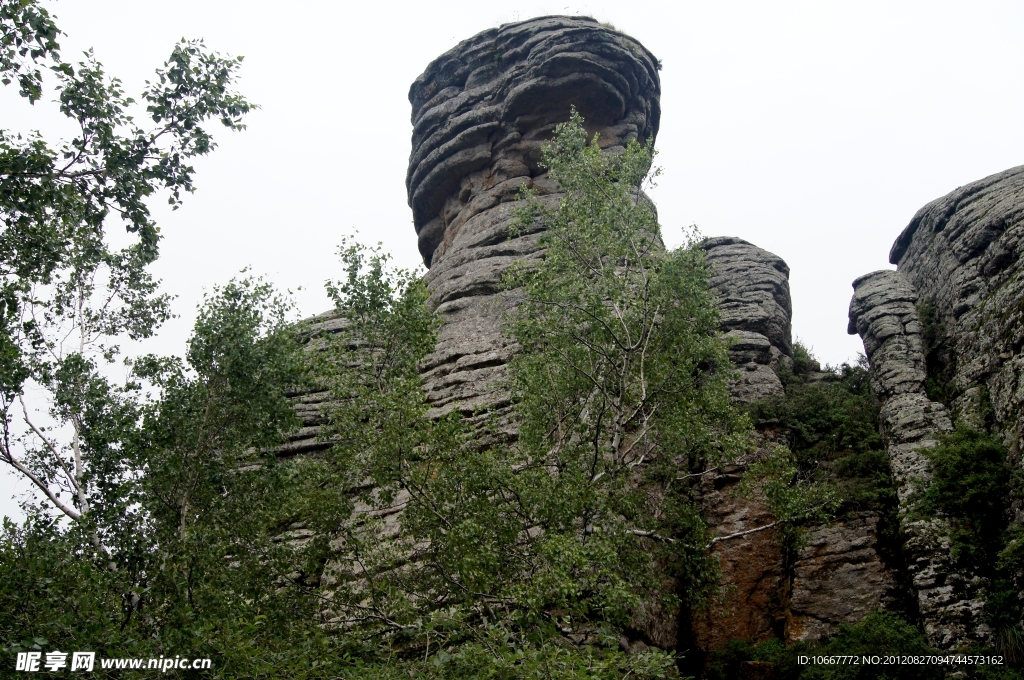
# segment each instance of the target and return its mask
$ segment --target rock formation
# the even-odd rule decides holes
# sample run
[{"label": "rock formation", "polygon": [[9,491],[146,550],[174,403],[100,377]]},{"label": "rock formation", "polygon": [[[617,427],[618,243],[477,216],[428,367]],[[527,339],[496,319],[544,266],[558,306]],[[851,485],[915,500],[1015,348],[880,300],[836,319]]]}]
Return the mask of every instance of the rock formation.
[{"label": "rock formation", "polygon": [[929,304],[935,315],[935,350],[942,349],[951,369],[940,377],[946,392],[944,400],[957,418],[980,424],[991,411],[992,423],[1010,449],[1017,452],[1024,448],[1024,165],[963,186],[921,208],[894,243],[889,260],[919,293],[919,302]]},{"label": "rock formation", "polygon": [[882,404],[880,415],[881,428],[900,506],[900,520],[904,551],[926,633],[934,643],[948,648],[973,640],[984,640],[990,632],[981,620],[983,602],[979,597],[977,580],[952,568],[949,554],[948,523],[941,519],[923,519],[913,516],[914,493],[924,487],[930,478],[930,465],[922,451],[937,444],[937,435],[953,430],[945,405],[930,400],[925,393],[926,374],[916,291],[898,272],[878,271],[854,281],[855,293],[850,307],[848,332],[861,334],[871,367],[873,391]]},{"label": "rock formation", "polygon": [[659,62],[637,41],[589,18],[543,17],[484,31],[435,59],[410,88],[413,134],[407,186],[421,253],[429,270],[426,277],[431,303],[443,321],[437,349],[427,360],[423,374],[429,402],[438,412],[456,407],[466,414],[507,407],[507,396],[495,387],[513,348],[501,332],[501,319],[515,295],[502,292],[501,278],[511,263],[537,256],[538,232],[509,237],[520,189],[532,188],[543,202],[558,203],[557,187],[540,166],[542,143],[551,137],[555,124],[568,120],[571,106],[580,112],[590,133],[599,133],[601,147],[613,153],[632,139],[654,140],[660,119]]},{"label": "rock formation", "polygon": [[[659,61],[634,39],[588,18],[544,17],[483,31],[432,62],[410,88],[413,130],[407,188],[431,303],[442,322],[436,348],[421,367],[426,395],[434,416],[456,409],[472,418],[503,416],[489,422],[488,434],[514,439],[517,429],[500,379],[516,347],[502,332],[502,318],[517,301],[516,291],[503,289],[502,277],[512,263],[539,257],[540,225],[529,233],[510,233],[522,188],[531,188],[544,203],[555,205],[562,196],[540,165],[542,145],[575,106],[608,154],[620,151],[629,140],[654,140],[660,119]],[[1024,264],[1024,166],[966,186],[923,208],[895,243],[890,259],[900,269],[870,274],[855,281],[849,331],[863,338],[881,411],[881,426],[900,504],[904,555],[923,624],[933,642],[948,647],[986,638],[978,580],[951,568],[945,520],[920,520],[911,513],[915,486],[929,479],[928,461],[921,451],[952,427],[952,417],[991,421],[1017,457],[1024,442]],[[877,513],[855,511],[830,524],[810,529],[804,546],[788,555],[774,529],[715,544],[726,588],[725,606],[681,621],[653,611],[641,633],[650,643],[709,654],[735,638],[757,641],[778,636],[787,641],[820,638],[880,607],[891,606],[905,577],[881,556]],[[792,368],[791,309],[787,265],[782,259],[737,237],[716,237],[702,243],[738,378],[730,386],[735,401],[747,404],[786,393],[779,376]],[[769,524],[774,520],[763,503],[734,494],[743,469],[735,465],[703,478],[698,489],[712,535],[721,536]],[[283,449],[284,454],[309,453],[328,446],[317,438],[321,419],[317,394],[296,399],[304,426]],[[331,312],[314,319],[314,330],[335,331],[340,321]],[[939,352],[955,360],[949,370],[936,372],[929,360]],[[927,386],[941,379],[946,405],[929,398]],[[936,314],[924,329],[919,311],[925,301]],[[767,430],[760,433],[766,447],[784,434]],[[397,513],[387,527],[397,533],[400,523]]]},{"label": "rock formation", "polygon": [[[732,639],[759,641],[779,637],[787,641],[817,639],[834,633],[840,623],[851,623],[894,600],[897,579],[880,555],[877,536],[879,519],[876,513],[865,512],[810,530],[806,546],[791,558],[781,544],[779,527],[716,544],[712,551],[719,559],[725,596],[723,605],[694,617],[691,644],[705,656],[724,647]],[[734,400],[745,404],[785,393],[778,372],[792,367],[791,308],[788,265],[779,257],[736,237],[714,237],[702,242],[711,272],[710,285],[720,309],[720,327],[732,341],[730,356],[740,376],[730,386]],[[761,501],[736,495],[736,486],[742,478],[743,466],[731,466],[704,480],[699,488],[702,511],[714,535],[721,536],[766,526],[776,519]],[[779,443],[779,433],[761,432],[764,447]]]},{"label": "rock formation", "polygon": [[[1024,169],[1022,165],[962,187],[920,209],[894,243],[889,256],[897,271],[879,271],[856,280],[848,332],[861,334],[871,365],[873,386],[882,402],[882,428],[900,499],[904,545],[925,628],[934,643],[949,647],[990,638],[991,632],[983,621],[984,595],[982,579],[951,566],[948,524],[942,519],[909,521],[914,483],[928,480],[929,464],[922,452],[956,421],[996,431],[1008,447],[1011,464],[1019,466],[1024,432]],[[1016,507],[1017,520],[1024,519],[1021,507]]]},{"label": "rock formation", "polygon": [[[500,329],[502,316],[515,301],[515,291],[502,291],[501,276],[513,262],[538,256],[538,232],[510,237],[509,230],[521,187],[530,187],[552,205],[562,197],[539,165],[541,145],[575,105],[610,154],[632,139],[649,140],[657,133],[660,89],[656,59],[634,40],[587,19],[548,17],[481,32],[434,61],[410,89],[414,129],[407,186],[432,303],[443,322],[436,351],[426,360],[423,373],[428,399],[438,414],[454,407],[467,414],[508,410],[508,398],[498,386],[505,365],[515,349]],[[791,589],[804,605],[822,591],[847,592],[832,576],[844,546],[855,545],[872,553],[869,571],[885,573],[872,545],[863,546],[864,525],[849,530],[840,525],[831,530],[845,537],[832,551],[800,563],[802,577],[794,587],[776,532],[768,531],[716,545],[726,585],[735,596],[727,614],[696,621],[696,643],[704,652],[718,649],[730,638],[759,639],[783,629],[788,620],[798,621],[803,636],[833,631],[836,623],[853,621],[877,606],[885,592],[872,580],[848,599],[848,613],[791,612],[786,605]],[[719,301],[722,328],[733,341],[730,353],[740,376],[730,387],[737,401],[750,402],[784,392],[776,371],[791,360],[791,306],[787,264],[779,257],[737,238],[719,237],[703,242],[712,273],[711,286]],[[703,507],[717,535],[747,529],[772,520],[763,504],[734,496],[735,469],[708,480]],[[678,633],[676,621],[652,614],[643,632],[651,642],[671,648]],[[515,424],[506,418],[504,435],[515,438]]]},{"label": "rock formation", "polygon": [[702,244],[711,273],[710,285],[717,298],[720,314],[720,326],[731,342],[730,357],[740,371],[740,377],[731,387],[733,397],[740,402],[751,402],[784,392],[776,371],[791,355],[791,303],[788,265],[780,258],[741,239],[733,237],[717,237],[705,240]]}]

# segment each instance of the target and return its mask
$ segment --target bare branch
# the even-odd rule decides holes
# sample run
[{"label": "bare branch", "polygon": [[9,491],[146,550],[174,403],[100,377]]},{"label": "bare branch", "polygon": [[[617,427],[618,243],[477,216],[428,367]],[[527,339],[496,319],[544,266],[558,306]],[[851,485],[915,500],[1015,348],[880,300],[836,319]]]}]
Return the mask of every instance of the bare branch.
[{"label": "bare branch", "polygon": [[745,536],[769,529],[786,522],[786,520],[777,520],[777,521],[751,529],[722,536],[716,537],[709,542],[705,547],[705,549],[709,549],[717,543]]}]

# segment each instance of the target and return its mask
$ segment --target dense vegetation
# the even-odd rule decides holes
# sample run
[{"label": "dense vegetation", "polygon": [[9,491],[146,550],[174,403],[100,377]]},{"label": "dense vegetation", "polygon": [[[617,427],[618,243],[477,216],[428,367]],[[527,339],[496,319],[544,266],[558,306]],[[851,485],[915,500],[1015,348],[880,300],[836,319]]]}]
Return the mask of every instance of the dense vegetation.
[{"label": "dense vegetation", "polygon": [[[878,404],[871,394],[866,362],[822,369],[807,348],[796,342],[792,369],[782,371],[786,394],[751,405],[751,416],[758,428],[783,432],[805,476],[837,483],[842,501],[837,514],[867,510],[879,513],[879,549],[900,570],[900,544],[897,504],[884,448],[878,432]],[[919,491],[923,499],[914,511],[928,515],[940,514],[952,520],[951,550],[954,561],[986,579],[986,621],[996,632],[995,647],[977,653],[1004,655],[1012,667],[967,668],[967,677],[1018,678],[1022,658],[1021,607],[1015,575],[1022,573],[1023,553],[1020,528],[1010,522],[1009,506],[1021,487],[1008,464],[1006,449],[996,438],[963,425],[927,453],[933,465],[933,483]],[[938,678],[946,675],[940,668],[807,667],[797,664],[798,655],[831,654],[935,654],[920,631],[908,622],[916,619],[915,602],[895,602],[897,612],[876,612],[855,625],[842,626],[836,636],[818,643],[803,643],[787,646],[776,640],[756,644],[738,639],[712,658],[709,677],[736,678],[744,661],[770,664],[777,678]],[[791,551],[799,547],[799,531],[789,533]]]},{"label": "dense vegetation", "polygon": [[[43,426],[25,408],[23,432],[7,440],[6,460],[45,492],[22,526],[5,523],[0,552],[0,638],[7,654],[30,650],[94,650],[106,657],[211,656],[222,677],[466,676],[659,677],[676,674],[676,658],[654,647],[626,655],[623,640],[644,636],[645,616],[666,616],[711,594],[716,577],[703,522],[689,493],[689,472],[734,459],[750,450],[749,425],[727,399],[728,364],[698,247],[665,253],[652,207],[639,191],[651,165],[651,150],[634,142],[620,158],[605,157],[575,115],[545,151],[545,163],[567,196],[552,212],[527,195],[519,218],[522,229],[544,221],[546,256],[535,268],[513,270],[507,283],[526,293],[507,330],[524,348],[508,370],[521,436],[480,445],[490,422],[428,416],[417,367],[434,345],[437,323],[416,273],[390,268],[386,254],[348,243],[340,250],[345,277],[326,285],[342,327],[326,335],[289,322],[289,303],[261,280],[246,275],[214,290],[202,304],[184,359],[150,356],[132,359],[125,383],[107,379],[119,337],[152,334],[168,313],[145,269],[156,255],[155,228],[142,213],[127,225],[143,238],[122,255],[104,250],[105,203],[94,213],[59,212],[60,223],[89,230],[53,233],[56,257],[28,302],[41,307],[44,325],[27,318],[9,334],[17,375],[7,382],[6,405],[22,404],[37,386],[50,395]],[[185,83],[193,117],[187,125],[154,100],[150,113],[209,145],[195,127],[220,106],[229,127],[248,105],[225,89],[233,67],[192,47],[178,48],[160,82]],[[328,448],[318,456],[279,457],[276,448],[298,423],[289,395],[328,394],[320,419]],[[815,498],[815,486],[795,483],[792,457],[781,451],[762,460],[758,480],[785,520]],[[113,201],[103,187],[128,177],[142,198],[169,180],[149,167],[148,150],[126,167],[107,164],[91,176],[99,185],[69,183],[64,189]],[[116,83],[89,95],[109,105],[106,131],[125,124]],[[5,205],[6,224],[45,224],[53,213],[27,214]],[[14,167],[4,175],[10,196],[36,180]],[[218,66],[227,81],[188,80]],[[37,18],[49,17],[33,3],[14,3]],[[190,169],[181,167],[177,187],[190,189]],[[100,75],[99,65],[59,73]],[[145,134],[127,131],[148,149]],[[19,427],[9,408],[5,424]]]},{"label": "dense vegetation", "polygon": [[1006,449],[996,437],[963,425],[927,453],[934,467],[932,484],[922,491],[922,501],[919,511],[926,514],[940,514],[950,519],[951,558],[961,567],[986,579],[986,620],[996,633],[996,646],[1015,663],[1024,662],[1024,630],[1021,625],[1023,604],[1019,597],[1021,576],[1024,572],[1024,536],[1018,523],[1011,521],[1010,505],[1013,500],[1021,501],[1020,471],[1014,471],[1008,462]]},{"label": "dense vegetation", "polygon": [[785,436],[803,474],[811,479],[835,483],[841,503],[838,512],[874,511],[882,515],[882,542],[895,543],[897,538],[896,500],[884,447],[878,429],[878,405],[871,393],[866,361],[821,369],[809,351],[799,342],[795,342],[792,368],[781,370],[786,395],[763,400],[751,406],[751,418],[762,428],[779,431]]}]

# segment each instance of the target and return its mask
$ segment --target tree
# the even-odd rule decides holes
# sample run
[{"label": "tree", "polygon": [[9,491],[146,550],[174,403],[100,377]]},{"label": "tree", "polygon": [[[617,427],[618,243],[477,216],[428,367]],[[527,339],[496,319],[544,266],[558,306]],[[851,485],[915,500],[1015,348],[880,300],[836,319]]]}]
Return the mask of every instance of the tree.
[{"label": "tree", "polygon": [[[317,587],[300,576],[307,556],[317,553],[279,539],[289,527],[294,492],[304,487],[302,465],[277,458],[276,448],[297,422],[289,394],[303,383],[290,304],[267,283],[246,275],[214,289],[201,305],[184,360],[146,356],[132,363],[135,375],[152,385],[157,394],[136,408],[140,421],[119,443],[124,458],[134,465],[128,490],[136,503],[134,532],[106,533],[111,557],[93,550],[90,527],[79,521],[66,526],[36,508],[21,528],[7,522],[0,538],[0,651],[11,653],[35,649],[90,649],[102,657],[191,655],[216,659],[215,673],[237,677],[316,677],[314,658],[333,658],[330,638],[319,625]],[[106,567],[112,557],[118,569]]]},{"label": "tree", "polygon": [[[536,267],[515,269],[507,283],[523,291],[523,301],[508,321],[508,331],[521,345],[508,382],[521,423],[518,442],[483,445],[472,426],[456,414],[430,420],[416,366],[433,347],[435,320],[425,313],[423,285],[408,272],[390,272],[380,252],[345,251],[348,279],[332,289],[344,327],[309,356],[334,405],[326,412],[332,451],[321,460],[326,481],[318,528],[337,537],[325,576],[333,621],[348,634],[354,653],[379,656],[381,647],[394,650],[395,658],[376,667],[381,674],[396,666],[440,677],[467,677],[482,673],[617,677],[626,672],[643,677],[675,672],[672,655],[656,650],[627,657],[618,647],[621,632],[644,627],[644,611],[659,610],[668,618],[683,599],[694,604],[713,589],[715,568],[706,551],[705,527],[685,481],[692,467],[732,459],[748,450],[750,426],[731,405],[726,387],[730,371],[699,247],[664,251],[653,208],[638,190],[651,165],[651,149],[635,143],[617,160],[601,154],[575,115],[545,152],[545,163],[566,194],[557,209],[547,211],[529,196],[519,217],[522,227],[543,220],[545,256]],[[666,588],[666,574],[678,584]]]},{"label": "tree", "polygon": [[[121,525],[135,499],[125,489],[133,473],[122,446],[140,416],[134,383],[114,384],[108,377],[119,353],[118,340],[147,338],[170,314],[168,296],[160,295],[147,267],[158,255],[159,232],[150,215],[146,201],[162,190],[176,209],[183,193],[194,191],[191,158],[209,153],[215,145],[204,125],[212,119],[235,131],[245,128],[240,119],[254,107],[231,89],[242,57],[226,58],[206,50],[201,41],[181,41],[141,95],[150,126],[141,128],[129,113],[135,101],[125,95],[117,78],[109,78],[90,52],[76,67],[61,60],[54,18],[35,0],[1,0],[0,5],[0,74],[5,84],[17,81],[21,94],[34,104],[42,95],[44,64],[56,80],[59,110],[80,127],[76,138],[51,145],[37,132],[22,135],[0,130],[0,426],[0,458],[35,484],[51,505],[72,520]],[[123,224],[135,241],[120,249],[111,246],[106,232],[111,222]]]}]

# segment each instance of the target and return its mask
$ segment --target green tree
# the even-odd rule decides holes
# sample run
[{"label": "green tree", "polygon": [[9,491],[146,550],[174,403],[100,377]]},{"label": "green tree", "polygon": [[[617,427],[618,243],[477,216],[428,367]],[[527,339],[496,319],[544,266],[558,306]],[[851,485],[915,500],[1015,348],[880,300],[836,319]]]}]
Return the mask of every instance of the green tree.
[{"label": "green tree", "polygon": [[319,552],[291,539],[305,535],[293,522],[293,493],[305,487],[305,465],[277,457],[277,448],[298,422],[289,395],[304,383],[296,330],[289,317],[291,305],[266,282],[246,276],[214,289],[201,305],[184,360],[144,357],[134,362],[134,374],[157,392],[137,409],[142,423],[119,442],[124,457],[134,465],[130,489],[137,504],[135,534],[113,537],[109,544],[118,569],[107,568],[108,556],[94,550],[89,527],[80,521],[65,526],[37,508],[23,527],[6,524],[0,543],[0,646],[9,653],[31,649],[91,649],[106,657],[208,656],[215,660],[214,677],[318,677],[335,643],[320,626],[316,577],[321,565],[308,559]]},{"label": "green tree", "polygon": [[[506,328],[521,348],[509,368],[509,383],[520,427],[516,442],[497,441],[487,419],[431,415],[424,400],[417,367],[434,345],[436,320],[426,312],[424,287],[411,272],[389,270],[384,254],[352,248],[343,251],[348,277],[330,288],[337,304],[335,332],[317,338],[308,356],[330,403],[326,436],[334,448],[313,463],[322,475],[317,505],[308,509],[321,531],[338,537],[329,547],[325,577],[328,617],[347,633],[345,646],[368,663],[359,673],[417,672],[429,677],[622,677],[663,677],[676,674],[673,655],[657,649],[627,656],[619,647],[622,632],[643,630],[651,615],[671,617],[682,602],[693,606],[715,591],[716,571],[708,552],[711,542],[690,491],[695,472],[733,460],[752,451],[748,420],[731,405],[726,385],[732,373],[709,292],[702,252],[696,245],[666,253],[652,206],[639,190],[651,166],[651,149],[634,143],[619,158],[603,155],[574,114],[545,151],[544,163],[566,194],[556,209],[528,196],[519,215],[520,229],[543,227],[544,259],[512,270],[507,284],[521,293]],[[812,495],[798,483],[788,454],[767,457],[753,486],[777,505],[783,520],[806,516]]]},{"label": "green tree", "polygon": [[[61,60],[54,19],[36,0],[1,0],[0,13],[0,76],[5,84],[18,82],[21,94],[33,103],[41,98],[45,65],[55,79],[58,109],[80,128],[75,138],[52,145],[37,132],[22,134],[0,129],[0,426],[0,459],[32,482],[51,506],[73,520],[93,523],[96,547],[101,549],[107,532],[132,532],[124,526],[138,500],[129,487],[134,472],[122,446],[140,418],[136,385],[110,381],[122,338],[146,339],[170,314],[168,297],[157,293],[157,285],[146,268],[158,255],[159,232],[150,215],[146,201],[162,190],[176,208],[183,192],[194,191],[191,158],[208,153],[215,145],[204,125],[212,119],[235,131],[252,105],[231,90],[241,58],[226,58],[206,50],[201,41],[182,41],[143,92],[139,104],[144,106],[150,125],[141,127],[128,112],[136,102],[125,95],[117,78],[109,78],[90,52],[76,67]],[[134,238],[125,248],[112,247],[107,232],[111,223],[123,225]]]}]

